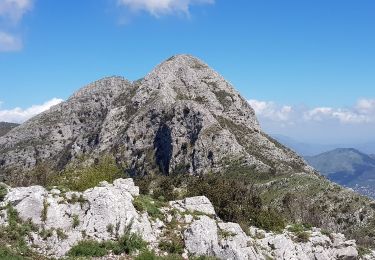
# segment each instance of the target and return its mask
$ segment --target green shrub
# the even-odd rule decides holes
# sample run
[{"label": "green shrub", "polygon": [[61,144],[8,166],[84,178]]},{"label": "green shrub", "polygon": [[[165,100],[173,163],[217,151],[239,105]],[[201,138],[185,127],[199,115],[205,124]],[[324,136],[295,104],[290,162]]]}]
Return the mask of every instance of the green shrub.
[{"label": "green shrub", "polygon": [[69,256],[76,257],[102,257],[108,254],[108,250],[106,249],[104,244],[93,240],[84,240],[82,241],[81,241],[76,245],[72,247],[68,253]]},{"label": "green shrub", "polygon": [[125,231],[124,235],[123,235],[118,239],[117,244],[113,251],[116,254],[120,254],[125,252],[127,254],[131,254],[137,251],[138,250],[142,250],[146,248],[147,246],[147,242],[145,242],[139,234],[134,233],[130,231],[130,228],[127,228]]},{"label": "green shrub", "polygon": [[53,229],[47,229],[43,228],[39,233],[39,234],[42,238],[43,240],[47,240],[48,238],[53,236]]},{"label": "green shrub", "polygon": [[[6,210],[8,218],[8,226],[0,226],[0,259],[23,259],[26,257],[35,257],[35,259],[46,259],[38,255],[29,248],[25,238],[31,235],[31,232],[35,232],[38,231],[36,226],[30,221],[24,221],[18,216],[18,212],[12,207],[9,203],[6,207]],[[1,245],[10,245],[9,247],[5,247]],[[20,255],[23,258],[19,258]]]},{"label": "green shrub", "polygon": [[0,248],[0,259],[5,260],[23,260],[24,258],[22,256],[18,255],[15,253],[8,247],[1,245]]},{"label": "green shrub", "polygon": [[74,229],[75,228],[78,227],[80,223],[80,221],[78,215],[74,214],[72,217],[73,221],[72,225]]},{"label": "green shrub", "polygon": [[5,185],[1,184],[0,185],[0,202],[2,202],[7,194],[7,189]]},{"label": "green shrub", "polygon": [[371,254],[372,251],[368,248],[361,246],[359,246],[358,249],[358,254],[361,258],[362,257],[368,254]]},{"label": "green shrub", "polygon": [[297,242],[301,242],[305,243],[309,241],[310,237],[310,233],[306,231],[301,232],[297,233],[296,232]]},{"label": "green shrub", "polygon": [[48,204],[46,197],[43,202],[43,208],[41,214],[41,218],[42,222],[45,222],[47,219],[48,212],[49,202]]},{"label": "green shrub", "polygon": [[288,231],[293,232],[296,237],[296,241],[299,242],[304,242],[304,243],[309,241],[310,237],[310,233],[307,231],[310,230],[310,226],[308,226],[300,224],[294,224],[288,228]]},{"label": "green shrub", "polygon": [[163,207],[164,205],[165,204],[157,200],[152,199],[150,196],[145,195],[141,195],[137,197],[136,196],[133,202],[134,207],[139,211],[143,212],[147,212],[151,217],[156,218],[162,219],[163,218],[163,214],[161,212],[159,208]]},{"label": "green shrub", "polygon": [[241,167],[233,163],[224,174],[208,174],[201,176],[178,175],[168,176],[149,176],[140,180],[136,178],[136,182],[143,194],[150,194],[151,189],[153,192],[153,196],[158,197],[162,196],[167,200],[174,200],[178,198],[178,194],[174,193],[175,188],[183,188],[187,191],[186,197],[198,196],[205,195],[212,203],[218,216],[225,221],[240,223],[243,227],[256,226],[271,231],[280,231],[285,228],[285,221],[281,214],[275,209],[271,207],[265,208],[257,190],[253,189],[254,179],[259,178],[267,178],[254,172],[252,168]]},{"label": "green shrub", "polygon": [[182,254],[184,251],[184,244],[182,240],[176,236],[177,237],[172,237],[171,241],[164,240],[159,243],[159,249],[165,252],[167,252],[171,254]]},{"label": "green shrub", "polygon": [[59,186],[67,188],[71,190],[78,191],[84,191],[87,189],[97,186],[100,182],[105,181],[112,182],[117,179],[123,177],[123,172],[117,165],[113,157],[107,156],[103,156],[99,161],[99,162],[90,166],[71,166],[66,169],[59,174],[54,176],[49,179],[48,184],[51,186]]},{"label": "green shrub", "polygon": [[57,237],[61,240],[64,240],[68,238],[68,236],[69,235],[65,234],[65,232],[60,228],[56,230]]}]

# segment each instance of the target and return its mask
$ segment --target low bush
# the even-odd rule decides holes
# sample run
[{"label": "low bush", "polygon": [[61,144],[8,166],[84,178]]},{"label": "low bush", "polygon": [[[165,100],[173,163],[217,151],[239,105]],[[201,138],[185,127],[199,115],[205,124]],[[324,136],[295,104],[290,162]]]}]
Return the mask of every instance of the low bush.
[{"label": "low bush", "polygon": [[309,241],[310,237],[310,232],[308,232],[311,228],[309,225],[295,224],[288,228],[288,231],[293,232],[296,237],[296,241],[298,242],[302,242],[304,243]]},{"label": "low bush", "polygon": [[5,196],[7,195],[7,189],[5,185],[1,184],[0,185],[0,202],[4,200]]},{"label": "low bush", "polygon": [[100,242],[93,240],[85,240],[80,242],[69,251],[68,255],[72,257],[78,257],[82,256],[89,257],[98,257],[107,255],[111,252],[116,255],[119,255],[125,253],[130,255],[136,252],[145,250],[147,246],[147,242],[144,241],[140,235],[130,231],[131,224],[125,230],[124,234],[115,241],[108,241]]},{"label": "low bush", "polygon": [[208,174],[200,177],[185,175],[157,176],[149,176],[145,178],[135,180],[143,194],[150,194],[152,190],[152,196],[157,197],[163,196],[167,200],[173,200],[178,199],[177,194],[173,191],[177,188],[184,188],[186,191],[186,197],[205,195],[213,203],[216,212],[219,217],[225,221],[238,223],[245,227],[251,226],[256,226],[271,231],[280,231],[285,228],[285,221],[281,214],[274,208],[264,206],[257,190],[253,189],[253,171],[251,168],[247,169],[241,169],[234,173],[212,174]]},{"label": "low bush", "polygon": [[80,166],[82,165],[68,167],[63,171],[61,173],[50,176],[47,182],[49,186],[57,186],[67,188],[71,190],[78,191],[84,191],[87,189],[97,186],[100,182],[105,181],[112,182],[115,180],[124,176],[123,172],[117,165],[114,158],[108,156],[104,156],[96,163],[90,166]]},{"label": "low bush", "polygon": [[81,241],[76,245],[72,247],[68,253],[69,256],[74,257],[102,257],[108,254],[108,250],[106,249],[104,244],[93,240],[84,240],[82,241]]},{"label": "low bush", "polygon": [[184,245],[183,240],[177,237],[173,237],[170,241],[166,240],[161,241],[159,244],[159,249],[165,252],[167,252],[171,254],[182,254],[184,251]]},{"label": "low bush", "polygon": [[161,213],[160,208],[164,206],[164,203],[158,200],[156,200],[147,195],[142,195],[135,197],[135,198],[133,202],[134,207],[139,211],[143,212],[147,212],[151,217],[156,218],[162,219],[163,218],[163,214]]},{"label": "low bush", "polygon": [[7,260],[23,260],[24,258],[22,256],[18,255],[10,249],[10,248],[3,245],[1,245],[0,248],[0,259]]},{"label": "low bush", "polygon": [[122,253],[131,254],[137,251],[144,250],[147,246],[147,242],[145,242],[139,234],[134,233],[130,231],[130,228],[126,228],[124,235],[119,238],[113,250],[114,254],[120,254]]},{"label": "low bush", "polygon": [[[9,204],[6,206],[6,210],[8,218],[8,226],[0,226],[0,259],[23,259],[27,258],[36,259],[46,259],[39,255],[34,252],[29,248],[25,238],[31,235],[31,232],[37,232],[38,230],[36,226],[30,221],[23,221],[19,216],[17,211]],[[5,247],[4,245],[9,245],[9,247]]]}]

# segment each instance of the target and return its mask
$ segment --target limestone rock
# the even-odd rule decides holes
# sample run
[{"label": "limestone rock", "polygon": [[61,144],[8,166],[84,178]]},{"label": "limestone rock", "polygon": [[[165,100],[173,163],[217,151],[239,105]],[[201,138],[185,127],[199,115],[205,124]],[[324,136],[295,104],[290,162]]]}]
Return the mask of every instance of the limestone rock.
[{"label": "limestone rock", "polygon": [[[139,196],[139,188],[135,186],[132,179],[118,179],[111,184],[107,182],[101,182],[98,186],[83,192],[67,192],[61,191],[55,187],[49,191],[40,186],[35,186],[16,188],[10,188],[3,202],[0,202],[0,207],[10,204],[18,211],[20,217],[25,221],[29,219],[38,226],[39,231],[31,233],[31,237],[28,241],[30,245],[43,255],[54,257],[62,257],[79,241],[86,239],[92,239],[100,241],[113,240],[127,228],[131,228],[131,231],[140,234],[145,241],[149,242],[149,247],[163,255],[168,253],[160,250],[158,246],[161,241],[168,241],[171,234],[183,238],[185,246],[183,256],[191,254],[197,256],[213,256],[220,259],[245,260],[264,260],[268,259],[299,260],[306,260],[357,259],[358,253],[355,241],[347,240],[344,235],[333,233],[329,237],[321,233],[321,229],[315,228],[311,229],[308,241],[302,242],[295,241],[296,235],[286,229],[280,234],[271,233],[254,227],[249,228],[250,236],[245,233],[238,223],[226,223],[217,218],[211,202],[205,197],[193,197],[178,201],[172,201],[166,206],[159,210],[165,215],[164,219],[153,219],[145,212],[138,212],[133,205],[133,196]],[[0,213],[0,225],[7,225],[7,212],[3,209]],[[373,253],[366,255],[363,259],[373,259]],[[114,256],[109,256],[102,259],[119,259]],[[171,231],[171,222],[177,223]]]},{"label": "limestone rock", "polygon": [[218,244],[218,234],[216,222],[212,219],[206,216],[202,216],[199,220],[194,221],[189,227],[189,228],[185,230],[184,235],[185,245],[188,251],[193,254],[199,256],[211,256],[215,255],[216,248]]},{"label": "limestone rock", "polygon": [[215,215],[215,211],[213,206],[206,196],[198,196],[196,197],[192,197],[181,200],[175,201],[170,202],[170,205],[175,208],[180,210],[183,211],[197,212],[209,215]]}]

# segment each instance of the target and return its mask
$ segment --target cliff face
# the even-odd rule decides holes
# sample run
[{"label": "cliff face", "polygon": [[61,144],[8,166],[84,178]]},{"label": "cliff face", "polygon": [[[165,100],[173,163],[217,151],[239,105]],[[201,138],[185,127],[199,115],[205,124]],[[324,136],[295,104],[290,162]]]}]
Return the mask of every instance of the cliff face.
[{"label": "cliff face", "polygon": [[167,175],[176,172],[200,174],[212,171],[219,172],[228,160],[238,159],[262,172],[294,172],[299,171],[312,172],[302,159],[288,149],[280,145],[262,132],[253,110],[243,97],[222,77],[198,59],[185,55],[179,55],[171,58],[158,66],[142,80],[131,82],[119,77],[106,78],[93,83],[81,89],[66,101],[33,118],[10,133],[0,138],[0,176],[6,181],[14,170],[29,170],[41,163],[46,163],[54,169],[60,170],[82,157],[94,159],[104,154],[113,154],[119,162],[126,163],[128,171],[134,174],[144,174],[157,171]]}]

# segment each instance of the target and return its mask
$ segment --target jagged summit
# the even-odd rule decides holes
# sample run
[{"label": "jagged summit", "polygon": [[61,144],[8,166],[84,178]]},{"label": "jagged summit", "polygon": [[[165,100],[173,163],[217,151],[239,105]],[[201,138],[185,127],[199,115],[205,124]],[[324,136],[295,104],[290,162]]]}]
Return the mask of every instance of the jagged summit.
[{"label": "jagged summit", "polygon": [[133,174],[143,174],[158,171],[168,174],[177,170],[193,174],[201,174],[212,170],[219,171],[225,163],[225,158],[235,158],[243,160],[245,164],[252,165],[262,171],[296,171],[296,166],[307,171],[311,171],[297,155],[277,143],[262,132],[253,110],[245,99],[221,76],[200,60],[190,55],[178,55],[170,58],[159,65],[141,80],[131,82],[121,77],[111,77],[98,80],[79,90],[66,101],[35,117],[0,139],[0,178],[6,180],[13,177],[13,168],[22,171],[31,169],[44,162],[54,169],[60,170],[80,157],[96,158],[104,154],[111,154],[119,161],[126,163]]}]

